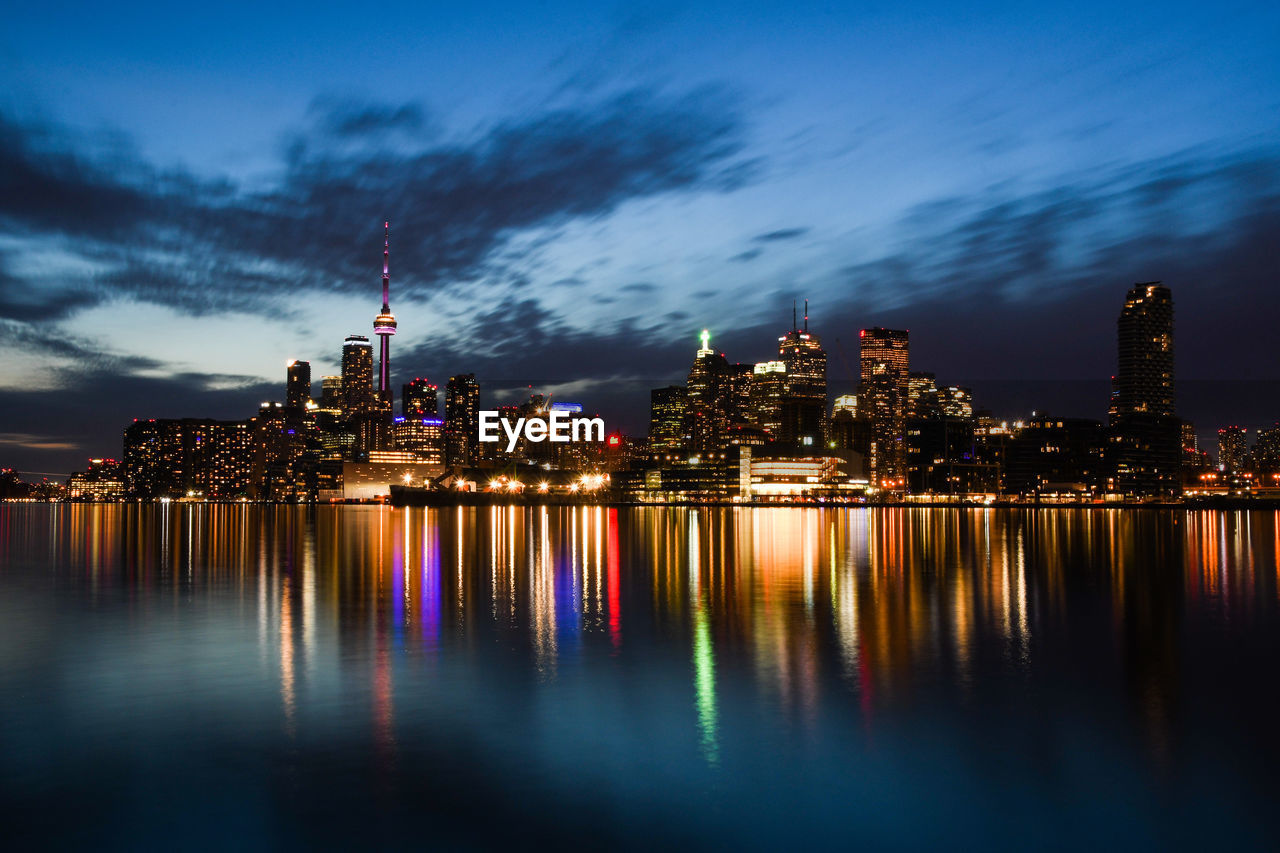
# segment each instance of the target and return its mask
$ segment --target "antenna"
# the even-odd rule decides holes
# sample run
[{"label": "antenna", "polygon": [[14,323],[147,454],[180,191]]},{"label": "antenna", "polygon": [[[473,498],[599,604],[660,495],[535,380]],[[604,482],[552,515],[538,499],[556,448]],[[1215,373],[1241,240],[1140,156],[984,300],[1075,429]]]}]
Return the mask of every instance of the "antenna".
[{"label": "antenna", "polygon": [[808,330],[808,302],[807,298],[804,302],[804,330],[807,334]]},{"label": "antenna", "polygon": [[385,231],[384,240],[384,266],[382,275],[383,289],[383,311],[389,310],[389,221],[384,221],[384,227]]},{"label": "antenna", "polygon": [[797,300],[793,299],[793,330],[797,328],[798,326],[796,318],[796,301]]}]

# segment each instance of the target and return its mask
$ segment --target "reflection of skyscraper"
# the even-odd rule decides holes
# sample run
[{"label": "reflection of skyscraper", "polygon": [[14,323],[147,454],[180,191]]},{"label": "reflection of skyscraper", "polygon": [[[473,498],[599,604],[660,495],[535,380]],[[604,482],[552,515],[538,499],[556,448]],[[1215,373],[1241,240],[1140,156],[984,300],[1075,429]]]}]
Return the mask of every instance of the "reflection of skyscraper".
[{"label": "reflection of skyscraper", "polygon": [[384,266],[382,276],[382,284],[383,296],[381,310],[374,320],[374,332],[380,339],[379,377],[378,384],[378,403],[389,415],[392,404],[392,388],[390,378],[390,337],[396,333],[397,322],[389,307],[389,222],[385,222],[384,253]]},{"label": "reflection of skyscraper", "polygon": [[1114,379],[1110,415],[1112,431],[1110,448],[1115,492],[1136,495],[1168,495],[1176,493],[1180,487],[1181,425],[1174,413],[1173,305],[1171,291],[1159,282],[1138,283],[1128,291],[1118,323],[1118,372]]},{"label": "reflection of skyscraper", "polygon": [[447,465],[474,465],[477,459],[479,418],[479,387],[473,374],[463,374],[449,378],[446,387],[445,412],[445,460]]},{"label": "reflection of skyscraper", "polygon": [[437,417],[438,413],[438,389],[436,385],[430,383],[424,378],[415,378],[402,388],[402,410],[405,418]]},{"label": "reflection of skyscraper", "polygon": [[311,373],[309,361],[290,360],[287,365],[286,405],[292,408],[301,408],[311,400]]},{"label": "reflection of skyscraper", "polygon": [[344,416],[350,416],[373,410],[373,363],[372,348],[367,337],[360,335],[349,335],[344,342],[342,358],[342,404]]},{"label": "reflection of skyscraper", "polygon": [[909,344],[908,331],[877,328],[860,331],[861,386],[858,397],[860,413],[872,421],[871,464],[872,481],[883,488],[885,481],[897,481],[905,477],[905,446],[904,441],[909,369]]},{"label": "reflection of skyscraper", "polygon": [[806,301],[803,327],[795,327],[779,339],[779,358],[786,365],[787,389],[781,404],[781,425],[778,439],[787,445],[808,446],[825,444],[825,420],[827,403],[826,370],[826,355],[817,336],[808,330],[808,314]]}]

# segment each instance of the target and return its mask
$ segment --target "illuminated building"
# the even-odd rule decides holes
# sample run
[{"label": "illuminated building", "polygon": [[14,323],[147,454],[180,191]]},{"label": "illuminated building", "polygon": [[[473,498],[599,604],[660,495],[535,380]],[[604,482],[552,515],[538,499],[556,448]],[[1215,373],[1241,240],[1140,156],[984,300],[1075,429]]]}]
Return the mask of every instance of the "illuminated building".
[{"label": "illuminated building", "polygon": [[330,376],[322,376],[322,392],[319,404],[321,410],[337,415],[341,415],[343,408],[343,401],[342,380],[340,376]]},{"label": "illuminated building", "polygon": [[1115,378],[1115,408],[1117,417],[1135,414],[1170,416],[1174,415],[1174,383],[1173,306],[1171,291],[1160,282],[1138,283],[1128,291],[1118,323],[1118,372]]},{"label": "illuminated building", "polygon": [[907,330],[894,330],[877,327],[860,331],[860,378],[859,403],[864,415],[872,423],[872,439],[870,449],[871,478],[874,487],[899,491],[905,487],[906,461],[905,432],[908,395],[909,361],[909,338]]},{"label": "illuminated building", "polygon": [[1227,472],[1235,472],[1243,470],[1248,467],[1249,459],[1247,429],[1241,426],[1231,425],[1218,430],[1218,457],[1219,465]]},{"label": "illuminated building", "polygon": [[682,450],[686,444],[687,400],[686,389],[682,386],[668,386],[664,388],[651,389],[650,398],[649,448],[653,453],[676,452]]},{"label": "illuminated building", "polygon": [[[405,417],[396,419],[391,428],[392,445],[397,452],[407,452],[412,454],[415,460],[443,467],[444,457],[444,421],[436,417]],[[374,459],[371,453],[370,462]]]},{"label": "illuminated building", "polygon": [[1184,472],[1205,469],[1212,467],[1208,452],[1200,452],[1198,436],[1193,422],[1183,420],[1180,424],[1182,452],[1182,465]]},{"label": "illuminated building", "polygon": [[389,221],[384,223],[385,234],[384,239],[384,262],[382,276],[382,303],[381,310],[375,318],[373,325],[375,335],[379,336],[380,346],[378,384],[378,402],[381,408],[389,414],[392,408],[392,396],[390,354],[390,339],[396,332],[397,322],[389,307]]},{"label": "illuminated building", "polygon": [[709,348],[710,332],[704,329],[700,336],[701,345],[697,352],[686,382],[689,425],[690,450],[703,452],[722,448],[725,444],[729,423],[730,397],[729,365],[724,355]]},{"label": "illuminated building", "polygon": [[470,466],[475,465],[478,457],[479,402],[479,386],[473,373],[450,377],[446,385],[445,408],[445,463],[449,466]]},{"label": "illuminated building", "polygon": [[968,388],[952,385],[938,389],[939,403],[942,417],[969,419],[973,417],[972,391]]},{"label": "illuminated building", "polygon": [[908,420],[906,432],[907,462],[907,489],[914,494],[964,495],[997,492],[1000,482],[998,466],[979,459],[973,420],[936,416]]},{"label": "illuminated building", "polygon": [[123,440],[123,468],[125,491],[129,496],[147,498],[198,496],[207,499],[229,499],[248,496],[254,483],[256,448],[254,421],[220,421],[208,419],[153,419],[136,421],[125,430]]},{"label": "illuminated building", "polygon": [[1005,488],[1008,492],[1026,495],[1088,495],[1101,488],[1105,481],[1105,432],[1101,422],[1087,419],[1053,417],[1038,415],[1026,421],[1005,449]]},{"label": "illuminated building", "polygon": [[857,394],[845,394],[836,397],[833,404],[832,411],[833,416],[842,412],[847,412],[853,417],[857,418],[858,409]]},{"label": "illuminated building", "polygon": [[287,365],[286,405],[295,408],[304,408],[311,400],[311,372],[310,363],[306,361],[290,360]]},{"label": "illuminated building", "polygon": [[315,470],[321,458],[319,436],[315,433],[314,420],[300,415],[276,402],[264,402],[260,409],[253,429],[254,458],[252,491],[257,499],[273,501],[296,501],[313,500],[317,487]]},{"label": "illuminated building", "polygon": [[1259,431],[1252,454],[1252,461],[1260,472],[1275,473],[1280,471],[1280,422],[1271,427]]},{"label": "illuminated building", "polygon": [[88,501],[112,501],[122,499],[125,492],[123,466],[119,461],[112,459],[97,458],[89,460],[89,468],[85,471],[71,474],[67,486],[67,498],[71,500]]},{"label": "illuminated building", "polygon": [[776,437],[784,445],[798,447],[820,447],[825,446],[827,398],[826,355],[817,336],[808,330],[808,306],[806,300],[803,327],[797,326],[793,315],[793,328],[779,339],[779,358],[786,366],[787,391],[781,402],[781,425]]},{"label": "illuminated building", "polygon": [[372,412],[375,408],[373,393],[373,363],[372,348],[367,337],[360,335],[351,335],[346,338],[343,346],[341,383],[342,391],[342,408],[344,416],[349,417],[362,413]]},{"label": "illuminated building", "polygon": [[424,378],[415,378],[402,387],[402,413],[405,418],[436,418],[439,412],[438,389],[436,385],[430,383]]},{"label": "illuminated building", "polygon": [[782,423],[782,403],[787,391],[787,368],[784,362],[776,360],[754,364],[750,396],[750,422],[775,440],[781,435]]},{"label": "illuminated building", "polygon": [[1180,490],[1181,426],[1174,412],[1174,377],[1173,306],[1171,291],[1159,282],[1138,283],[1128,291],[1117,325],[1118,345],[1118,371],[1114,379],[1110,405],[1112,490],[1118,493],[1139,496],[1172,496]]},{"label": "illuminated building", "polygon": [[927,372],[909,372],[907,380],[907,408],[906,415],[907,419],[925,419],[937,417],[942,413],[934,374]]}]

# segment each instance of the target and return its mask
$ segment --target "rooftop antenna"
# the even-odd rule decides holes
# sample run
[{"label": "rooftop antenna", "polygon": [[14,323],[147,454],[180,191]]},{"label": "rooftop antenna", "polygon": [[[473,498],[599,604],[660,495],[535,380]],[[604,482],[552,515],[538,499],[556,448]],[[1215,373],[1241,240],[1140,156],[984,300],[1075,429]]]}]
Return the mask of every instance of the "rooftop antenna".
[{"label": "rooftop antenna", "polygon": [[798,328],[796,317],[796,301],[797,300],[793,299],[793,330]]},{"label": "rooftop antenna", "polygon": [[806,298],[805,302],[804,315],[804,330],[807,334],[808,330],[808,301]]}]

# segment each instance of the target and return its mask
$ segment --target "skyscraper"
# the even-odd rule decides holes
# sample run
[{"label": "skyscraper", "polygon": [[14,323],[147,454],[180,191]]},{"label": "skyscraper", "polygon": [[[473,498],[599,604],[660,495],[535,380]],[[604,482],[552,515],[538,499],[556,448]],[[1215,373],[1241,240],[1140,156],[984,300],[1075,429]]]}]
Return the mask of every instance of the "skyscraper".
[{"label": "skyscraper", "polygon": [[753,369],[751,391],[751,423],[757,428],[766,432],[769,438],[775,441],[780,438],[782,425],[782,403],[787,391],[787,369],[785,363],[778,360],[756,363]]},{"label": "skyscraper", "polygon": [[449,378],[446,386],[445,409],[445,461],[447,466],[460,466],[475,465],[478,454],[479,405],[479,386],[473,374],[463,374]]},{"label": "skyscraper", "polygon": [[823,446],[825,442],[825,427],[827,403],[826,355],[817,336],[808,330],[808,306],[806,300],[803,326],[796,325],[793,315],[793,328],[779,339],[779,358],[786,367],[786,391],[781,402],[780,433],[775,437],[786,444],[794,446]]},{"label": "skyscraper", "polygon": [[392,394],[390,360],[390,337],[396,333],[397,322],[389,307],[389,220],[383,224],[385,229],[384,246],[384,264],[382,276],[382,304],[380,313],[375,317],[373,328],[380,341],[378,392],[378,403],[389,415],[392,407]]},{"label": "skyscraper", "polygon": [[373,364],[372,349],[368,337],[360,335],[350,335],[345,339],[342,356],[342,404],[344,416],[351,417],[357,414],[370,412],[373,407]]},{"label": "skyscraper", "polygon": [[1173,303],[1170,289],[1157,282],[1136,283],[1128,292],[1117,324],[1118,348],[1118,370],[1114,378],[1110,409],[1111,434],[1109,445],[1112,475],[1111,489],[1119,493],[1140,496],[1171,496],[1180,490],[1181,424],[1174,413],[1174,380]]},{"label": "skyscraper", "polygon": [[649,444],[651,451],[656,454],[678,452],[684,449],[686,441],[685,428],[687,420],[687,397],[685,387],[674,385],[663,388],[652,389],[649,434]]},{"label": "skyscraper", "polygon": [[303,408],[311,399],[311,374],[310,363],[306,361],[290,360],[287,365],[286,405],[292,408]]},{"label": "skyscraper", "polygon": [[1232,473],[1244,470],[1248,465],[1249,458],[1248,448],[1247,429],[1240,426],[1232,425],[1218,430],[1218,449],[1219,463],[1227,473]]},{"label": "skyscraper", "polygon": [[701,346],[697,351],[688,376],[687,391],[690,445],[692,450],[703,452],[719,449],[727,443],[731,389],[729,365],[724,355],[711,349],[709,345],[710,333],[705,328],[700,335]]},{"label": "skyscraper", "polygon": [[1158,281],[1135,284],[1128,292],[1118,323],[1118,371],[1114,382],[1115,395],[1114,402],[1115,416],[1119,418],[1132,414],[1147,414],[1169,416],[1174,415],[1174,382],[1173,303],[1170,289]]},{"label": "skyscraper", "polygon": [[858,396],[860,414],[870,419],[872,426],[872,439],[870,447],[871,481],[879,488],[901,489],[906,473],[905,425],[908,397],[909,357],[909,334],[907,330],[894,330],[877,327],[860,331],[860,390]]},{"label": "skyscraper", "polygon": [[427,379],[419,377],[412,380],[402,388],[402,415],[407,419],[427,417],[433,418],[438,415],[438,387],[434,384],[429,383]]}]

